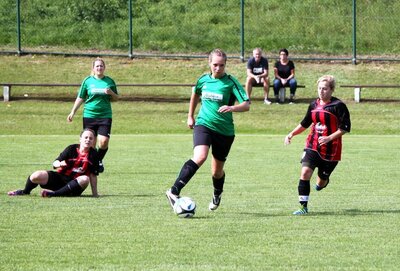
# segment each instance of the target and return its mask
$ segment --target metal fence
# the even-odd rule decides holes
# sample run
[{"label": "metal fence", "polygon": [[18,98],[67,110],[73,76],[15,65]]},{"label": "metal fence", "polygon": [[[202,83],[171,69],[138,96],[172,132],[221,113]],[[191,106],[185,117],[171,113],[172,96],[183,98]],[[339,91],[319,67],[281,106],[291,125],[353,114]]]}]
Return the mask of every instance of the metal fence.
[{"label": "metal fence", "polygon": [[336,60],[356,62],[360,60],[400,61],[400,1],[396,0],[375,1],[371,0],[304,0],[300,1],[278,0],[104,0],[91,1],[72,0],[2,0],[0,4],[0,54],[49,54],[99,56],[146,57],[175,57],[194,58],[205,57],[210,50],[220,46],[232,56],[245,60],[256,46],[263,48],[267,56],[277,54],[278,48],[288,48],[293,59],[310,60]]}]

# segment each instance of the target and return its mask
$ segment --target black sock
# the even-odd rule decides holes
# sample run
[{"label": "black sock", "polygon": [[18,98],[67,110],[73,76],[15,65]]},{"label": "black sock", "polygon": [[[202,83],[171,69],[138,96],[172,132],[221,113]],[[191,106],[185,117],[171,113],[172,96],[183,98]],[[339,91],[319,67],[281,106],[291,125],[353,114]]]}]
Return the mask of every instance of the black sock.
[{"label": "black sock", "polygon": [[104,149],[98,148],[97,152],[98,152],[99,161],[102,161],[104,158],[108,150],[108,148]]},{"label": "black sock", "polygon": [[[67,196],[76,195],[79,193],[78,192],[82,191],[82,187],[79,184],[76,179],[74,179],[66,184],[65,186],[60,189],[55,191],[52,194],[51,192],[51,196]],[[76,191],[77,193],[75,193]]]},{"label": "black sock", "polygon": [[30,179],[30,175],[27,179],[24,190],[23,189],[24,194],[30,194],[31,191],[39,185],[35,183],[33,183]]},{"label": "black sock", "polygon": [[309,197],[310,193],[310,181],[308,180],[301,180],[300,178],[298,188],[299,200],[299,201],[302,206],[307,207]]},{"label": "black sock", "polygon": [[190,159],[183,165],[179,174],[179,175],[174,184],[171,188],[171,192],[176,195],[179,195],[181,190],[190,180],[194,175],[198,169],[199,167],[194,161]]},{"label": "black sock", "polygon": [[216,195],[217,196],[222,194],[223,190],[223,188],[225,180],[225,173],[221,178],[217,179],[217,178],[212,177],[214,190],[214,195]]}]

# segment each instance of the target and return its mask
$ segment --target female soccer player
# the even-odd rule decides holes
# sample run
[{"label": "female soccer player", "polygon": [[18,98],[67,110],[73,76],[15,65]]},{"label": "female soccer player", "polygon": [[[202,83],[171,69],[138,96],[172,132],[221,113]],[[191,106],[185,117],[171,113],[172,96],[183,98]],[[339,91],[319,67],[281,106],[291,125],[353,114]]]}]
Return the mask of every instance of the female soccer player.
[{"label": "female soccer player", "polygon": [[92,69],[92,75],[85,78],[81,85],[78,95],[71,111],[67,118],[67,122],[72,122],[74,115],[83,102],[85,103],[83,115],[83,128],[89,128],[95,131],[98,143],[99,167],[99,172],[104,172],[104,167],[102,161],[108,150],[109,141],[111,132],[112,120],[112,116],[111,101],[116,101],[118,98],[118,93],[115,81],[104,74],[105,70],[105,63],[103,59],[98,58],[93,62]]},{"label": "female soccer player", "polygon": [[332,96],[335,88],[335,78],[329,75],[325,75],[318,79],[318,98],[309,105],[306,115],[299,125],[285,137],[285,145],[290,144],[292,138],[305,130],[311,126],[309,135],[307,137],[303,156],[301,161],[302,165],[298,189],[300,208],[292,214],[297,215],[303,215],[308,213],[308,204],[310,192],[310,182],[314,169],[318,167],[318,174],[315,189],[319,191],[326,187],[329,182],[329,177],[341,159],[342,143],[342,135],[350,131],[351,125],[349,112],[346,105],[342,101],[337,98]]},{"label": "female soccer player", "polygon": [[64,150],[56,159],[53,163],[53,166],[56,171],[50,171],[42,170],[36,171],[29,176],[23,190],[16,190],[8,192],[8,196],[16,196],[29,195],[33,189],[40,185],[44,190],[40,193],[44,197],[69,196],[79,196],[87,187],[90,182],[92,190],[92,195],[96,197],[98,196],[97,186],[98,164],[98,155],[96,150],[92,147],[95,140],[95,132],[89,129],[84,129],[80,136],[80,144],[73,144],[68,146]]},{"label": "female soccer player", "polygon": [[[194,153],[192,158],[185,162],[175,182],[169,190],[167,190],[166,195],[172,208],[182,189],[191,179],[202,164],[206,161],[211,146],[212,148],[212,155],[211,172],[214,190],[213,198],[209,206],[209,210],[216,210],[220,204],[225,178],[224,165],[235,136],[232,112],[241,112],[248,111],[250,107],[248,98],[245,91],[236,78],[226,73],[225,68],[227,57],[225,53],[219,49],[214,49],[209,56],[209,65],[211,73],[205,74],[199,78],[191,96],[188,115],[187,124],[190,129],[194,129],[193,141],[194,145]],[[194,116],[195,110],[201,98],[202,105],[195,121]],[[234,104],[236,99],[239,104]]]}]

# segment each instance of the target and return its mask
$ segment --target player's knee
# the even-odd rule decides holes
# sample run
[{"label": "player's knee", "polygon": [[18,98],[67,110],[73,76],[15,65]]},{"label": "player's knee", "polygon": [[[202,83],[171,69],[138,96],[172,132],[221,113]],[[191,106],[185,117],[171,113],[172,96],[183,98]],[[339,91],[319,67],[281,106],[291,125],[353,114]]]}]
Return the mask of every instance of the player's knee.
[{"label": "player's knee", "polygon": [[48,179],[48,175],[47,171],[41,170],[33,172],[30,176],[30,180],[34,183],[43,184]]},{"label": "player's knee", "polygon": [[86,188],[88,185],[90,181],[90,178],[88,176],[84,175],[80,176],[77,179],[78,184],[83,188]]}]

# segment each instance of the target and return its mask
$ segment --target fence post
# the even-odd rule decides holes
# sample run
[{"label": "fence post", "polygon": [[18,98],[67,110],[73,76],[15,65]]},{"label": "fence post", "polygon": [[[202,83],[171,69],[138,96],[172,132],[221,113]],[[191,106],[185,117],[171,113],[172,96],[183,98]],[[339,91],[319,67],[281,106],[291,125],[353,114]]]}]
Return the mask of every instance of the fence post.
[{"label": "fence post", "polygon": [[7,85],[4,85],[3,88],[3,94],[4,102],[8,102],[10,100],[11,92],[11,86]]},{"label": "fence post", "polygon": [[354,99],[356,103],[359,103],[361,98],[361,87],[357,87],[355,88],[354,89]]},{"label": "fence post", "polygon": [[356,0],[353,0],[353,53],[352,64],[354,64],[355,65],[357,61],[357,50],[356,33],[356,12]]}]

